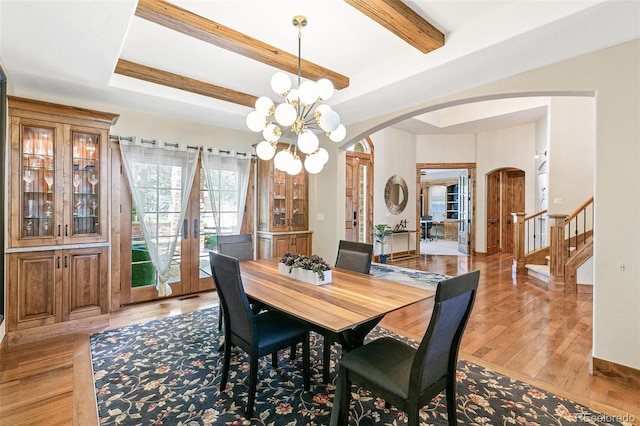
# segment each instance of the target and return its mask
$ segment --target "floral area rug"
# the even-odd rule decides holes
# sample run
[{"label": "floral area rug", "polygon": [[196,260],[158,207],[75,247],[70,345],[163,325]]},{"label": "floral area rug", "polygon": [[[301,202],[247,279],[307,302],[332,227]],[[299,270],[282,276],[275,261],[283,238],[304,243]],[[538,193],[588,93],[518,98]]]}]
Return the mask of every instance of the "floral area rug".
[{"label": "floral area rug", "polygon": [[[303,391],[301,368],[301,349],[296,362],[290,363],[288,351],[280,351],[278,369],[272,369],[270,356],[261,358],[254,418],[244,419],[248,385],[248,358],[238,349],[233,353],[228,387],[224,392],[219,389],[222,355],[218,350],[222,341],[217,329],[218,308],[204,310],[99,333],[91,336],[91,352],[100,425],[328,425],[335,389],[333,384],[321,384],[322,337],[312,333],[312,386],[310,392]],[[457,374],[457,407],[459,425],[621,425],[615,419],[469,362],[460,359]],[[406,425],[406,415],[392,407],[387,410],[382,400],[364,390],[353,387],[350,425]],[[422,425],[447,425],[446,400],[443,392],[420,411]],[[367,338],[374,339],[385,335],[402,338],[382,328],[375,328]],[[334,382],[339,347],[334,344],[331,368]]]},{"label": "floral area rug", "polygon": [[429,272],[415,270],[386,264],[372,263],[370,271],[370,274],[378,277],[429,290],[435,291],[438,282],[448,278],[446,275]]}]

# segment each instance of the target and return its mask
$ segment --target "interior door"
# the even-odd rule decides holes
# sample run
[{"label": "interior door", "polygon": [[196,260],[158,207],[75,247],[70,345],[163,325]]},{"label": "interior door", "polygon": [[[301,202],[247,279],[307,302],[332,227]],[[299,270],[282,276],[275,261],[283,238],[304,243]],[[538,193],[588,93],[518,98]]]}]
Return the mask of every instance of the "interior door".
[{"label": "interior door", "polygon": [[350,241],[367,242],[371,242],[371,235],[373,228],[373,166],[371,154],[359,152],[348,151],[346,158],[345,209],[345,239]]},{"label": "interior door", "polygon": [[514,247],[514,235],[513,218],[512,213],[525,211],[525,201],[524,197],[525,191],[525,172],[521,170],[507,170],[503,172],[502,199],[502,210],[501,252],[506,253],[513,253]]},{"label": "interior door", "polygon": [[466,171],[459,176],[458,219],[458,250],[460,253],[469,254],[470,250],[470,239],[471,217],[471,206],[472,204],[470,186],[471,177],[470,172]]},{"label": "interior door", "polygon": [[346,163],[345,196],[345,239],[349,241],[358,241],[358,205],[359,207],[358,198],[358,158],[347,154]]},{"label": "interior door", "polygon": [[487,176],[487,234],[487,241],[486,239],[487,249],[486,254],[489,255],[498,253],[500,249],[500,187],[501,171],[495,171]]}]

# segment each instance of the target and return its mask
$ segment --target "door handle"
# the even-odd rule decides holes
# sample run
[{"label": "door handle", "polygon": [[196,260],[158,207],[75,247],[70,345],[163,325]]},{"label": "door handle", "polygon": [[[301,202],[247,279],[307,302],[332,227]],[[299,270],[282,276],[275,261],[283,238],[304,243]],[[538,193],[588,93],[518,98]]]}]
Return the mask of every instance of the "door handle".
[{"label": "door handle", "polygon": [[189,220],[185,219],[183,221],[183,239],[187,239],[188,237],[188,221]]},{"label": "door handle", "polygon": [[199,230],[198,221],[199,223],[198,219],[194,219],[194,225],[193,234],[195,239],[198,239],[199,235]]}]

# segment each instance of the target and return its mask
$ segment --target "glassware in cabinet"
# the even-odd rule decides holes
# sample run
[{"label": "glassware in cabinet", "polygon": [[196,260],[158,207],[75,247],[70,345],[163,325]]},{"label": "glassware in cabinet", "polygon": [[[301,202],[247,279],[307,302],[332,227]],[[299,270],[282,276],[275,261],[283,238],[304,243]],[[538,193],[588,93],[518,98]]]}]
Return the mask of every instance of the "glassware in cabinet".
[{"label": "glassware in cabinet", "polygon": [[72,145],[71,168],[72,172],[71,181],[72,191],[68,207],[72,221],[72,227],[71,232],[73,236],[96,234],[100,233],[100,204],[101,194],[100,175],[101,154],[100,149],[100,134],[78,131],[72,131],[71,136]]},{"label": "glassware in cabinet", "polygon": [[32,238],[53,237],[53,225],[56,219],[54,186],[56,175],[54,148],[55,144],[55,128],[26,125],[21,128],[19,139],[19,147],[21,156],[19,190],[22,207],[19,229],[22,238]]}]

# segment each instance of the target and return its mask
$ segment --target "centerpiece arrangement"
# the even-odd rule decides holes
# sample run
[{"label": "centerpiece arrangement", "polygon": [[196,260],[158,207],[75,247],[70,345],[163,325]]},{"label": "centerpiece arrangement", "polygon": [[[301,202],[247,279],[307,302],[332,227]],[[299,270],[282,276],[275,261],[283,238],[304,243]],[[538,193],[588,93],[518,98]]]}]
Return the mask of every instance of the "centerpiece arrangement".
[{"label": "centerpiece arrangement", "polygon": [[331,282],[331,266],[318,255],[313,255],[309,257],[293,252],[286,252],[279,262],[278,267],[279,273],[309,283],[317,285],[326,284]]}]

